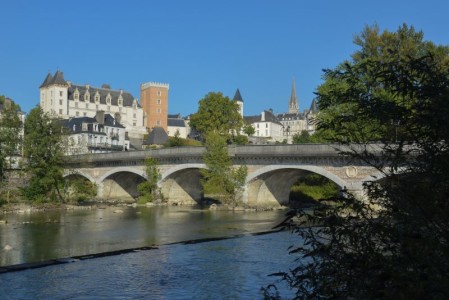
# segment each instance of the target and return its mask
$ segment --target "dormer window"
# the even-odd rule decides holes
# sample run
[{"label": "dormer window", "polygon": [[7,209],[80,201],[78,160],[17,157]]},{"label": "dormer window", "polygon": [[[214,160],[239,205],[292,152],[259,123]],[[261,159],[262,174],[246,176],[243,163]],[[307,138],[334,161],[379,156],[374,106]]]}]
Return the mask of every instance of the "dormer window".
[{"label": "dormer window", "polygon": [[87,91],[84,96],[84,100],[86,101],[90,101],[90,95]]},{"label": "dormer window", "polygon": [[74,100],[77,101],[79,100],[79,92],[77,88],[74,93]]},{"label": "dormer window", "polygon": [[98,91],[97,91],[95,95],[95,99],[94,97],[95,103],[99,103],[100,101],[100,95]]},{"label": "dormer window", "polygon": [[109,106],[111,103],[111,96],[109,93],[106,98],[106,102]]},{"label": "dormer window", "polygon": [[118,99],[118,106],[123,106],[123,99],[121,95],[120,95]]}]

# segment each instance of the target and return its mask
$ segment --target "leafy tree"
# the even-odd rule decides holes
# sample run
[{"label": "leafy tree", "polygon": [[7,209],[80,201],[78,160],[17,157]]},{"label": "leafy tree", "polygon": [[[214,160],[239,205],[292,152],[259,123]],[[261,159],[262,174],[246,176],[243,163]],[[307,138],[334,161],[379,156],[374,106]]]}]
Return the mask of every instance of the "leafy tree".
[{"label": "leafy tree", "polygon": [[239,107],[237,102],[233,101],[228,97],[223,96],[223,94],[219,92],[211,92],[199,101],[199,107],[197,112],[191,116],[190,123],[191,128],[200,134],[204,138],[208,132],[213,132],[228,136],[240,132],[242,125],[242,118],[239,112]]},{"label": "leafy tree", "polygon": [[255,128],[250,124],[246,124],[243,129],[243,131],[247,136],[251,136],[255,134]]},{"label": "leafy tree", "polygon": [[26,171],[30,176],[30,180],[27,186],[23,189],[23,193],[26,198],[33,201],[64,201],[63,197],[60,191],[60,187],[63,186],[64,158],[66,147],[63,130],[58,119],[51,118],[48,114],[44,113],[39,106],[31,110],[25,122],[24,155],[27,160]]},{"label": "leafy tree", "polygon": [[304,130],[300,132],[302,133],[295,133],[293,136],[292,143],[295,144],[309,143],[311,141],[310,134],[305,130]]},{"label": "leafy tree", "polygon": [[138,190],[140,194],[138,201],[142,203],[152,202],[156,200],[163,200],[163,196],[160,189],[158,185],[158,181],[160,180],[161,176],[158,166],[158,162],[156,158],[148,157],[145,162],[146,166],[146,170],[147,180],[143,182],[138,185]]},{"label": "leafy tree", "polygon": [[11,169],[13,163],[15,163],[18,156],[20,156],[20,149],[22,141],[21,133],[22,123],[19,115],[20,111],[20,107],[11,100],[7,101],[4,96],[0,96],[0,107],[1,105],[0,114],[0,204],[2,201],[3,196],[9,203],[10,189],[12,188],[8,186],[8,182],[5,180],[6,170]]},{"label": "leafy tree", "polygon": [[1,170],[0,176],[3,176],[3,170],[11,168],[12,157],[20,154],[21,136],[22,123],[19,115],[20,111],[20,107],[12,101],[7,102],[4,96],[0,96],[0,104],[3,108],[0,112],[0,161],[1,165],[0,172]]},{"label": "leafy tree", "polygon": [[[358,147],[347,153],[370,164],[383,173],[384,179],[366,183],[366,198],[363,202],[353,197],[336,199],[337,206],[322,206],[315,209],[315,214],[299,212],[296,225],[291,219],[284,224],[300,235],[305,242],[291,250],[302,258],[291,272],[282,273],[283,278],[297,291],[297,298],[305,299],[449,299],[448,285],[449,261],[446,256],[449,251],[449,149],[449,129],[446,125],[449,117],[449,49],[423,40],[423,32],[416,32],[413,27],[403,25],[395,32],[385,31],[381,34],[376,26],[366,28],[354,41],[362,48],[353,54],[352,59],[335,69],[326,71],[327,93],[320,93],[320,105],[328,112],[333,108],[345,107],[345,114],[322,119],[320,126],[337,140],[348,144],[354,141],[358,142]],[[378,145],[382,156],[374,156],[368,143],[375,137],[382,137],[386,143]],[[397,136],[391,134],[391,119],[401,124]],[[268,286],[265,290],[268,299],[277,297],[275,288]],[[303,227],[311,223],[320,227]]]},{"label": "leafy tree", "polygon": [[203,186],[205,193],[216,195],[223,197],[223,202],[234,205],[237,204],[245,183],[247,172],[247,166],[241,166],[235,169],[232,165],[232,161],[229,156],[225,137],[213,132],[209,132],[206,137],[206,151],[203,157],[203,159],[208,169],[201,170],[202,178],[201,182]]},{"label": "leafy tree", "polygon": [[181,138],[180,135],[179,130],[177,130],[174,137],[169,137],[169,138],[165,146],[168,147],[179,147],[187,145],[185,139]]}]

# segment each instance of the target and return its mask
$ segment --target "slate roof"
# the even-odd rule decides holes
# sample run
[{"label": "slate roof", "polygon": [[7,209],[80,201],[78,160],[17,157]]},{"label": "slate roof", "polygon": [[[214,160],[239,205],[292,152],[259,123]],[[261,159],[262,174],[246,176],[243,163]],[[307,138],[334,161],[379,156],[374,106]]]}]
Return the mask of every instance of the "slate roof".
[{"label": "slate roof", "polygon": [[282,121],[296,120],[300,120],[304,119],[304,114],[298,113],[281,113],[277,115],[278,119]]},{"label": "slate roof", "polygon": [[[89,90],[90,98],[89,103],[95,103],[95,96],[98,90],[100,98],[100,104],[106,104],[106,98],[110,93],[111,97],[111,105],[118,106],[118,100],[121,94],[123,101],[123,107],[131,107],[135,98],[129,93],[124,91],[93,87],[89,86]],[[84,85],[78,85],[72,84],[68,89],[68,99],[74,102],[74,95],[76,90],[78,89],[79,95],[79,101],[84,103],[84,96],[88,88]],[[140,107],[140,103],[137,103],[137,106]]]},{"label": "slate roof", "polygon": [[[121,94],[123,101],[123,107],[131,107],[135,98],[128,92],[120,90],[114,90],[110,89],[108,85],[103,85],[101,88],[89,86],[89,90],[90,98],[89,103],[95,103],[95,95],[98,90],[100,97],[100,104],[106,104],[106,98],[109,93],[111,96],[111,105],[118,106],[118,100]],[[64,80],[63,72],[57,70],[54,76],[49,73],[42,84],[41,84],[40,88],[52,85],[70,85]],[[81,85],[71,84],[68,88],[68,100],[73,101],[74,99],[74,93],[78,88],[79,96],[79,101],[84,103],[84,96],[87,90],[87,85]],[[136,103],[139,108],[141,107],[139,102]]]},{"label": "slate roof", "polygon": [[270,111],[265,110],[264,112],[265,116],[264,121],[262,121],[262,114],[254,116],[244,116],[243,118],[245,123],[250,124],[252,124],[258,122],[269,122],[278,124],[282,125],[279,121],[277,117]]},{"label": "slate roof", "polygon": [[154,127],[152,131],[150,133],[147,138],[143,143],[145,145],[162,145],[167,142],[167,141],[169,138],[167,134],[163,128],[161,127]]},{"label": "slate roof", "polygon": [[237,89],[233,99],[234,101],[238,101],[243,102],[243,101],[242,97],[238,88]]},{"label": "slate roof", "polygon": [[[75,117],[70,119],[62,120],[63,126],[69,129],[71,133],[88,132],[93,133],[93,124],[98,124],[98,122],[95,117]],[[105,114],[104,124],[99,124],[99,129],[104,128],[105,126],[109,127],[120,128],[126,128],[114,120],[116,119],[109,114]],[[83,122],[88,124],[87,131],[82,131],[82,126]],[[96,134],[107,135],[104,133],[95,131]]]},{"label": "slate roof", "polygon": [[186,127],[185,122],[183,119],[178,119],[168,118],[167,123],[168,121],[168,126],[175,127]]},{"label": "slate roof", "polygon": [[310,110],[312,113],[316,113],[318,111],[318,107],[316,101],[316,99],[313,99],[310,107]]},{"label": "slate roof", "polygon": [[182,119],[180,114],[169,114],[168,117],[168,126],[175,127],[186,127],[184,118]]}]

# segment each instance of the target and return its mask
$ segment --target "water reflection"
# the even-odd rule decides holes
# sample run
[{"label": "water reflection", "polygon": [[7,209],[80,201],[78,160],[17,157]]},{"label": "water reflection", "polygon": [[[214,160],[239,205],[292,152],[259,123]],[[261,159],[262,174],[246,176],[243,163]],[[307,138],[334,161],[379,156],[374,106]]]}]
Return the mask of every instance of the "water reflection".
[{"label": "water reflection", "polygon": [[[235,235],[245,233],[265,231],[270,229],[277,224],[284,216],[284,211],[252,212],[213,211],[195,209],[187,207],[132,207],[118,208],[108,207],[103,209],[64,211],[51,211],[22,214],[6,214],[0,217],[8,223],[0,225],[0,265],[8,265],[81,255],[131,248],[163,244],[187,240]],[[4,250],[5,245],[10,245],[13,250]]]}]

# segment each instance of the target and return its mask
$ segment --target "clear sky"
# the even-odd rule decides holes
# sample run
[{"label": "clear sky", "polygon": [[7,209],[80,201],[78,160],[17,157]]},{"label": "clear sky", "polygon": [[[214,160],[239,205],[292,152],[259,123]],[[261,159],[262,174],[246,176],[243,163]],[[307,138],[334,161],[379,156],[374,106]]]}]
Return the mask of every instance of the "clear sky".
[{"label": "clear sky", "polygon": [[295,79],[300,109],[309,108],[316,88],[321,82],[322,69],[334,67],[345,59],[356,49],[352,42],[354,35],[361,32],[365,25],[378,24],[381,29],[395,30],[404,22],[424,32],[425,39],[441,44],[449,45],[449,0],[416,1],[412,0],[367,1],[359,0],[316,0],[312,1],[292,0],[128,0],[80,0],[72,1],[0,0],[0,93],[15,100],[26,113],[39,103],[39,87],[48,72],[63,71],[66,79],[74,83],[100,86],[106,82],[114,89],[124,89],[140,99],[139,84],[150,81],[169,83],[169,112],[187,115],[197,110],[199,100],[211,91],[220,91],[232,98],[238,87],[244,100],[244,115],[255,115],[270,107],[277,113],[287,111],[293,76]]}]

